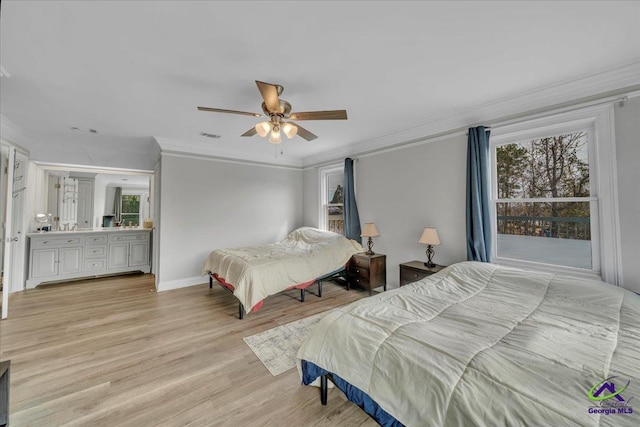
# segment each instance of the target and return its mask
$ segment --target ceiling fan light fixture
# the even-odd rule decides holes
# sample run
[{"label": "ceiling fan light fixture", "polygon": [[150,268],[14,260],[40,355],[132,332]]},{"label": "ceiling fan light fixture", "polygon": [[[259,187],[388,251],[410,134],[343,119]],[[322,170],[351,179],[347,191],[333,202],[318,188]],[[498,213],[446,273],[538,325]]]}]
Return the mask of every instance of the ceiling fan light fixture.
[{"label": "ceiling fan light fixture", "polygon": [[287,122],[282,126],[282,130],[283,130],[288,139],[293,139],[291,138],[295,137],[298,131],[298,127],[292,124]]},{"label": "ceiling fan light fixture", "polygon": [[271,129],[271,123],[268,121],[258,123],[255,127],[256,131],[261,137],[266,137],[269,132]]},{"label": "ceiling fan light fixture", "polygon": [[275,144],[279,144],[282,142],[281,139],[280,129],[276,130],[274,129],[271,133],[269,138],[269,142]]}]

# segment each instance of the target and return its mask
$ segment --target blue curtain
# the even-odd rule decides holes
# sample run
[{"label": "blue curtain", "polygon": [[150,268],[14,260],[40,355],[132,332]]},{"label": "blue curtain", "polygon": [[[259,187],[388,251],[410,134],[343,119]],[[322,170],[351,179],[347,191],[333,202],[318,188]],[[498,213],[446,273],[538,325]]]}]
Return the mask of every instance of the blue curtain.
[{"label": "blue curtain", "polygon": [[491,229],[490,206],[490,183],[488,159],[489,155],[489,137],[490,131],[481,126],[469,129],[468,134],[467,169],[466,206],[467,260],[472,261],[491,262]]},{"label": "blue curtain", "polygon": [[361,240],[361,228],[356,200],[355,197],[354,178],[353,161],[351,158],[346,158],[344,166],[344,227],[345,237],[360,242]]}]

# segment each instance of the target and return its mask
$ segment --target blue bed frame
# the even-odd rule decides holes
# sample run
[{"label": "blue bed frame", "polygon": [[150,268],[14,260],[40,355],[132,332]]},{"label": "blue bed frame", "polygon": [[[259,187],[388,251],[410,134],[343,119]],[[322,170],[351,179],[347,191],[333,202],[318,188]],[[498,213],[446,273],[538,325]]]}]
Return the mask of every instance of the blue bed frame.
[{"label": "blue bed frame", "polygon": [[322,405],[326,405],[328,388],[327,381],[329,376],[336,387],[344,393],[348,400],[356,404],[383,427],[404,427],[404,425],[383,409],[370,397],[365,393],[356,387],[352,385],[337,375],[317,366],[314,363],[303,360],[301,361],[302,373],[302,384],[307,385],[311,384],[318,378],[320,378],[321,390],[321,401]]}]

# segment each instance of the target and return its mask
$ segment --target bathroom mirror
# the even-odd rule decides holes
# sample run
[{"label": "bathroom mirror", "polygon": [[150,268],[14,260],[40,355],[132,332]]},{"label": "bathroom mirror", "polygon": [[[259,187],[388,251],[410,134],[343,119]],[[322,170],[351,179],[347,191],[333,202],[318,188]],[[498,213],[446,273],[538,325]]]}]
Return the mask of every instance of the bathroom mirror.
[{"label": "bathroom mirror", "polygon": [[136,227],[142,226],[144,219],[151,217],[150,205],[151,174],[94,173],[85,171],[54,169],[44,169],[42,175],[43,204],[36,209],[51,215],[49,224],[52,230],[79,230],[121,225]]}]

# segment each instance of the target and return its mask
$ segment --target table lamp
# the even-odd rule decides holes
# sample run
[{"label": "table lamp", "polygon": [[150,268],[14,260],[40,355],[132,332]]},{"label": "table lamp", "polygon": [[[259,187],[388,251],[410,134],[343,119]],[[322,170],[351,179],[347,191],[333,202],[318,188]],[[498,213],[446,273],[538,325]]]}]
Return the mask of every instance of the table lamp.
[{"label": "table lamp", "polygon": [[428,245],[427,246],[426,252],[428,259],[424,264],[425,266],[431,268],[436,266],[436,264],[432,262],[434,251],[433,246],[441,244],[437,231],[434,227],[425,227],[421,237],[420,236],[419,243]]},{"label": "table lamp", "polygon": [[370,222],[371,223],[365,223],[363,230],[360,237],[368,237],[368,251],[365,253],[368,255],[373,255],[375,254],[372,250],[373,243],[372,238],[373,237],[381,236],[380,235],[374,223]]}]

